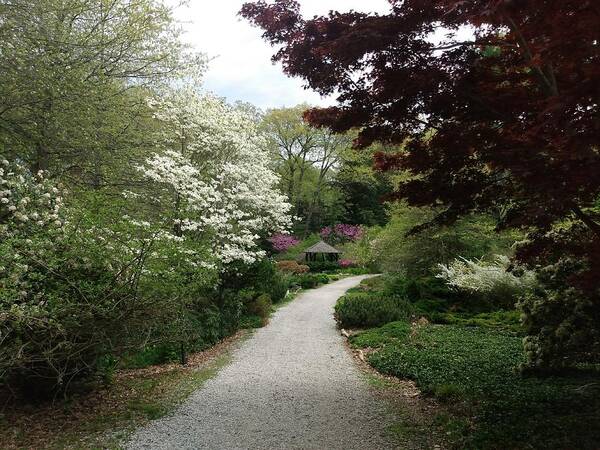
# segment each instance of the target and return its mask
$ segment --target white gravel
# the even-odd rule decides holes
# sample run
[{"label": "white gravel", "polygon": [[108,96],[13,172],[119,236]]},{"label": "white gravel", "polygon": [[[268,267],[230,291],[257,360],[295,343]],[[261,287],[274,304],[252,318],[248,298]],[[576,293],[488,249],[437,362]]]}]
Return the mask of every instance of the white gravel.
[{"label": "white gravel", "polygon": [[260,329],[235,352],[232,362],[194,394],[172,415],[153,422],[136,432],[126,447],[130,449],[378,449],[397,448],[386,439],[385,428],[393,420],[379,399],[375,398],[344,344],[332,316],[334,303],[348,289],[357,285],[365,276],[348,278],[305,293],[275,313],[268,327]]}]

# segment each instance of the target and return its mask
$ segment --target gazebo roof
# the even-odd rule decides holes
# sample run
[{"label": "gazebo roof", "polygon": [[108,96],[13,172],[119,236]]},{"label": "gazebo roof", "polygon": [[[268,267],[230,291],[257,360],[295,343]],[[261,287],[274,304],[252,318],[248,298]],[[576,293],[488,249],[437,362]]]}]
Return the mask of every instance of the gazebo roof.
[{"label": "gazebo roof", "polygon": [[334,254],[341,254],[342,252],[340,251],[328,244],[323,241],[321,241],[316,244],[310,247],[303,252],[304,253],[313,253]]}]

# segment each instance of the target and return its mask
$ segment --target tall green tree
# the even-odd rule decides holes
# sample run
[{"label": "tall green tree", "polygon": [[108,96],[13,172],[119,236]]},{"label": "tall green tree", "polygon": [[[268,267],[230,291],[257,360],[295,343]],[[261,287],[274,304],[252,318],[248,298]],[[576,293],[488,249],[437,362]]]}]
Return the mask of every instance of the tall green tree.
[{"label": "tall green tree", "polygon": [[389,216],[385,200],[392,193],[394,176],[377,171],[373,167],[373,156],[376,152],[381,150],[380,146],[374,146],[371,148],[360,151],[350,149],[344,153],[344,158],[335,174],[333,185],[343,194],[344,214],[344,222],[352,224],[361,224],[370,226],[387,224]]},{"label": "tall green tree", "polygon": [[146,91],[164,83],[174,74],[184,71],[199,62],[198,58],[190,56],[180,38],[180,31],[173,19],[170,8],[158,0],[40,0],[33,2],[26,0],[1,0],[0,5],[0,152],[26,160],[33,170],[51,170],[53,174],[98,186],[107,182],[111,168],[128,166],[130,155],[124,154],[132,149],[144,147],[148,109],[145,101]]},{"label": "tall green tree", "polygon": [[[285,108],[268,111],[263,120],[262,127],[267,134],[269,145],[273,153],[276,167],[282,178],[282,187],[293,205],[295,214],[302,219],[302,228],[305,235],[316,229],[326,221],[336,220],[343,211],[339,206],[343,198],[339,190],[333,186],[332,181],[352,143],[352,133],[342,134],[335,134],[326,128],[316,128],[309,125],[303,120],[303,113],[308,105],[299,105],[292,108]],[[335,217],[331,216],[335,210]]]}]

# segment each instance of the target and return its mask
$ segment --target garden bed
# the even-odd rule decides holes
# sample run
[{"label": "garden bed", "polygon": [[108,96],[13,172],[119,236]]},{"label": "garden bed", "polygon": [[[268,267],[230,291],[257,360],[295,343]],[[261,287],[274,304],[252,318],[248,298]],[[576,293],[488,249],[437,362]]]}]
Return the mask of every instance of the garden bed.
[{"label": "garden bed", "polygon": [[[452,324],[433,324],[426,320],[402,320],[383,324],[378,327],[351,334],[349,341],[354,350],[360,350],[370,365],[382,374],[399,378],[413,380],[424,394],[440,401],[444,407],[431,419],[435,426],[442,427],[452,446],[458,448],[561,448],[596,449],[600,440],[600,374],[587,372],[574,373],[570,376],[545,378],[525,377],[517,370],[525,360],[521,335],[515,327],[514,314],[507,312],[486,313],[454,312],[442,314]],[[382,279],[369,281],[355,291],[381,297]],[[373,309],[371,300],[364,303],[367,312]],[[389,302],[381,302],[389,309]]]}]

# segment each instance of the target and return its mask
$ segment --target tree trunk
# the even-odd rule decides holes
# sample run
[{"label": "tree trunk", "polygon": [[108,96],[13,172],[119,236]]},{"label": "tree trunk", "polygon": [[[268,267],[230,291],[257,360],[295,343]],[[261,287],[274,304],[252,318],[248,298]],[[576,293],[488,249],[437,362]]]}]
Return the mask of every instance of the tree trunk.
[{"label": "tree trunk", "polygon": [[315,193],[314,191],[313,197],[309,206],[308,212],[306,220],[304,235],[304,239],[306,239],[310,232],[310,227],[316,204],[320,196],[322,186],[323,178],[323,174],[320,174],[316,188]]},{"label": "tree trunk", "polygon": [[33,163],[32,168],[33,173],[36,173],[40,171],[47,171],[49,167],[49,153],[46,145],[40,140],[36,146],[35,159]]},{"label": "tree trunk", "polygon": [[49,169],[50,161],[48,145],[48,122],[47,118],[51,114],[52,106],[51,94],[47,93],[48,97],[44,102],[42,113],[40,115],[39,119],[37,143],[36,143],[34,160],[32,164],[32,170],[34,174],[40,171],[46,171]]},{"label": "tree trunk", "polygon": [[583,212],[578,206],[571,208],[575,214],[599,239],[600,237],[600,225],[596,222],[588,215]]}]

